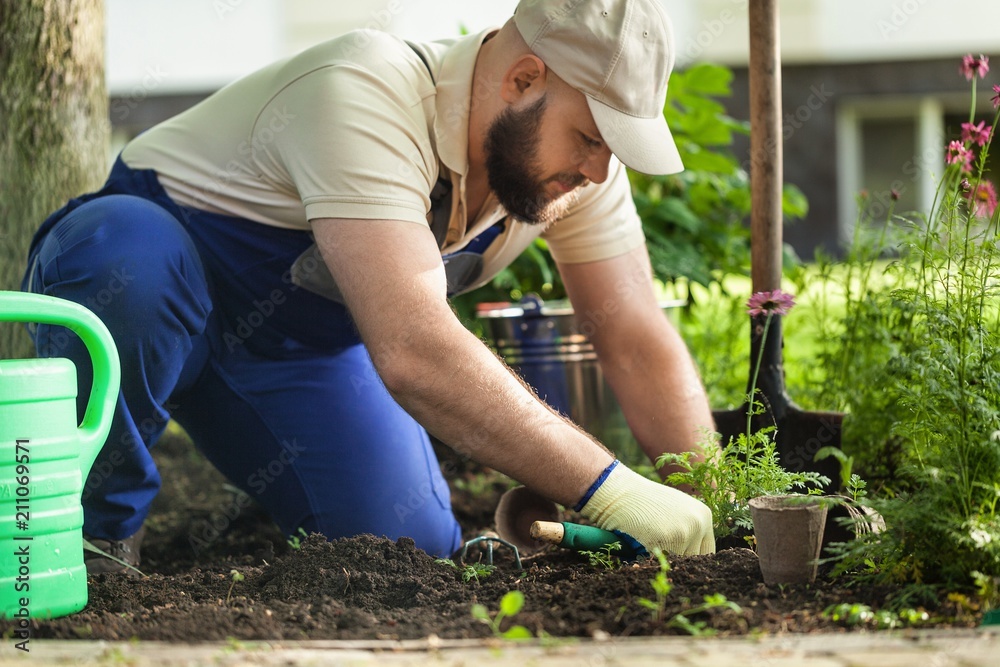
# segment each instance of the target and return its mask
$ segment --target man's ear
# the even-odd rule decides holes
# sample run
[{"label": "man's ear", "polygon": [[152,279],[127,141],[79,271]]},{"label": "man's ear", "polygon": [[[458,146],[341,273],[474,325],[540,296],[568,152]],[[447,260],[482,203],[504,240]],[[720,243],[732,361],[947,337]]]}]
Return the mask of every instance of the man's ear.
[{"label": "man's ear", "polygon": [[521,55],[509,68],[502,79],[500,93],[503,100],[509,104],[515,104],[527,95],[537,95],[543,92],[546,79],[547,69],[543,61],[532,53]]}]

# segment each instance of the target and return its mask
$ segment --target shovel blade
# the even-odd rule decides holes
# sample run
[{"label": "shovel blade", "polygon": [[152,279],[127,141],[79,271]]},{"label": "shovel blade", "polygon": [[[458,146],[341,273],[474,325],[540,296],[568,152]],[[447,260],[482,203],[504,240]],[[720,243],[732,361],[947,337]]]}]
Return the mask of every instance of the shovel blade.
[{"label": "shovel blade", "polygon": [[[820,461],[814,461],[816,453],[822,448],[828,446],[840,448],[844,414],[838,412],[804,411],[786,400],[780,415],[771,411],[761,415],[755,415],[750,425],[754,432],[769,425],[775,426],[774,434],[779,461],[784,469],[793,472],[816,472],[830,479],[829,484],[823,487],[824,493],[835,493],[839,490],[841,465],[835,457],[828,457]],[[717,430],[722,436],[722,442],[727,443],[747,430],[747,406],[740,409],[713,412]],[[770,401],[772,407],[781,402]]]}]

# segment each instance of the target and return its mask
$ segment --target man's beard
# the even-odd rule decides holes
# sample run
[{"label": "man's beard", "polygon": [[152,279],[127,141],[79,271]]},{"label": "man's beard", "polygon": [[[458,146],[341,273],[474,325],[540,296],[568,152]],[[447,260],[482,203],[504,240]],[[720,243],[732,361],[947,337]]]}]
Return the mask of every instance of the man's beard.
[{"label": "man's beard", "polygon": [[[548,195],[545,190],[548,181],[542,178],[538,155],[540,129],[546,105],[546,96],[520,111],[508,107],[501,111],[488,129],[485,144],[487,174],[489,186],[505,210],[517,219],[530,224],[548,224],[562,217],[578,198],[577,190],[555,198]],[[575,176],[556,176],[560,182],[576,186],[587,181],[577,173]]]}]

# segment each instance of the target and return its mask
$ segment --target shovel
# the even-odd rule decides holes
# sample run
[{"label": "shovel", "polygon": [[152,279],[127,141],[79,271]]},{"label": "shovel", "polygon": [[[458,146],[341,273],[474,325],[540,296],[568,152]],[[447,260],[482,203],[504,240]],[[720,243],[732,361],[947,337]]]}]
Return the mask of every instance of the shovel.
[{"label": "shovel", "polygon": [[[750,60],[749,64],[751,185],[751,276],[753,292],[771,291],[780,288],[782,272],[782,133],[780,52],[778,34],[778,0],[751,0],[749,7]],[[773,315],[764,341],[765,314],[751,317],[751,341],[749,394],[762,402],[766,411],[753,417],[752,428],[754,432],[768,426],[774,426],[778,458],[785,469],[794,472],[815,471],[832,480],[824,492],[833,494],[840,486],[840,463],[830,456],[818,463],[813,460],[817,451],[824,446],[840,447],[843,414],[836,412],[806,412],[795,405],[786,393],[783,368],[781,315]],[[713,416],[724,443],[746,430],[748,404],[737,410],[715,411]],[[753,368],[762,353],[757,386],[753,388]]]}]

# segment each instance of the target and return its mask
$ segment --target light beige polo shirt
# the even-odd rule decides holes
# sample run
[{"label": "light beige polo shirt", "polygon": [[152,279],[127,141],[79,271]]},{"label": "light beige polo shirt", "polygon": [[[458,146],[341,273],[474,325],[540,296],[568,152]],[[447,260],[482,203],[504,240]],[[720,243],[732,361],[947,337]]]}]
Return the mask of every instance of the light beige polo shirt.
[{"label": "light beige polo shirt", "polygon": [[[467,223],[465,192],[469,111],[472,104],[472,79],[477,53],[490,31],[450,40],[412,45],[386,33],[364,30],[351,32],[278,62],[234,82],[192,108],[140,135],[126,146],[121,157],[131,168],[155,170],[166,192],[179,204],[284,228],[309,230],[312,218],[389,219],[429,226],[431,191],[440,175],[450,179],[453,187],[450,224],[441,254],[454,253],[507,214],[491,196],[471,225]],[[589,184],[567,216],[548,226],[511,223],[483,254],[483,272],[474,287],[485,283],[515,259],[541,233],[557,262],[572,263],[595,261],[627,253],[645,242],[623,166],[613,158],[608,179],[602,184]]]}]

